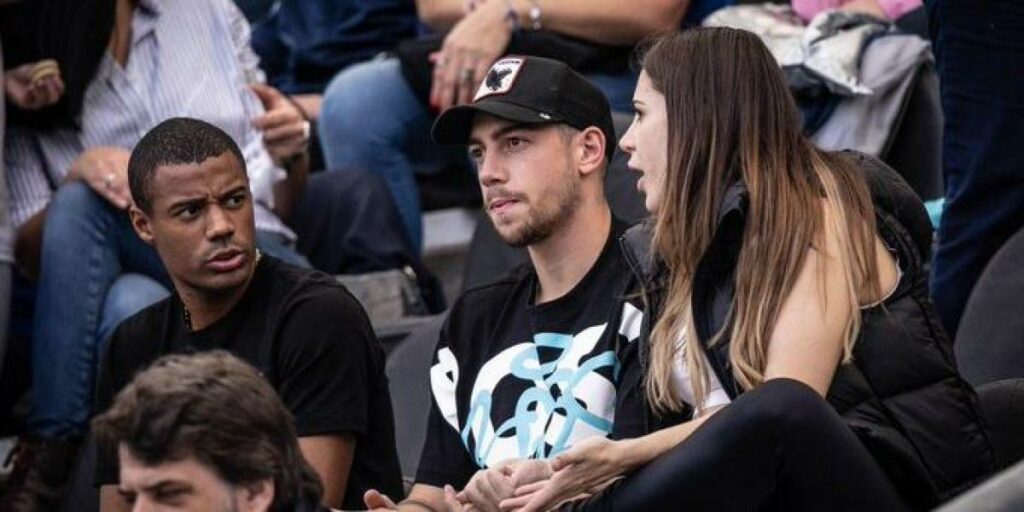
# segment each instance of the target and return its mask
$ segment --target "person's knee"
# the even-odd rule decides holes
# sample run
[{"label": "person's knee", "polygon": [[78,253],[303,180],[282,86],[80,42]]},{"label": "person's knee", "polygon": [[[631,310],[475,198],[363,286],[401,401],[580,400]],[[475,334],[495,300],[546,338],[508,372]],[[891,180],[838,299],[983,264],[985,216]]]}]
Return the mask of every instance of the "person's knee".
[{"label": "person's knee", "polygon": [[128,273],[120,276],[113,284],[108,291],[104,306],[102,322],[111,330],[122,321],[149,306],[169,296],[169,291],[155,280],[140,274]]},{"label": "person's knee", "polygon": [[816,391],[806,384],[797,380],[785,378],[776,378],[765,382],[742,397],[748,403],[744,406],[745,416],[754,423],[759,424],[770,422],[781,426],[786,429],[795,428],[801,425],[814,425],[820,423],[823,419],[836,414],[830,405]]},{"label": "person's knee", "polygon": [[403,87],[404,83],[394,83],[403,80],[396,59],[368,61],[351,66],[334,77],[324,91],[319,126],[324,143],[328,144],[336,137],[354,137],[361,139],[380,134],[375,133],[387,125],[381,122],[383,117],[388,115],[388,110],[381,106],[394,106],[395,102],[389,96],[395,87]]},{"label": "person's knee", "polygon": [[155,280],[140,274],[128,273],[120,276],[111,286],[107,292],[97,334],[98,345],[100,355],[104,351],[107,341],[121,322],[149,306],[169,296],[170,292]]},{"label": "person's knee", "polygon": [[79,181],[70,181],[57,189],[47,208],[46,223],[47,228],[52,224],[61,225],[69,220],[91,217],[98,211],[105,207],[105,200],[93,191],[86,183]]}]

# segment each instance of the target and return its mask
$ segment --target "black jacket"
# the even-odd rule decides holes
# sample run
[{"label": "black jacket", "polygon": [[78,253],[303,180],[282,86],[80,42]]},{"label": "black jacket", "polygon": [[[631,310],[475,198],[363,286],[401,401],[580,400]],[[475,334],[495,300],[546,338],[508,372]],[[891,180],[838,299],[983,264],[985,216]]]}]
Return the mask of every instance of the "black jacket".
[{"label": "black jacket", "polygon": [[[892,169],[872,157],[850,153],[850,157],[864,170],[871,189],[879,232],[885,243],[896,252],[903,274],[897,289],[883,304],[864,310],[861,334],[854,348],[852,363],[839,366],[826,398],[879,462],[906,501],[917,509],[928,509],[987,476],[994,470],[994,457],[972,388],[958,374],[950,340],[936,318],[927,288],[927,273],[923,265],[930,253],[932,230],[921,201]],[[709,248],[699,263],[694,277],[692,303],[696,333],[721,384],[732,399],[743,392],[733,377],[728,359],[728,335],[710,349],[707,342],[730,323],[728,312],[734,293],[734,273],[740,251],[748,198],[742,184],[730,188],[720,209],[718,228]],[[640,224],[622,236],[623,250],[638,280],[647,306],[639,350],[639,366],[645,373],[649,360],[649,333],[659,309],[665,268],[651,258],[650,227]],[[688,412],[671,418],[657,416],[647,409],[648,430],[656,430],[690,417]],[[625,386],[641,386],[641,377],[636,376]]]}]

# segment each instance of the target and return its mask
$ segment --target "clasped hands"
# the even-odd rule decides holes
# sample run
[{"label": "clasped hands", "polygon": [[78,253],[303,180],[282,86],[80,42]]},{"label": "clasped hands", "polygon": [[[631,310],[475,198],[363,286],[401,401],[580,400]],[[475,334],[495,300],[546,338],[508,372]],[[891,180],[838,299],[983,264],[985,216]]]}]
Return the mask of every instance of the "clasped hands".
[{"label": "clasped hands", "polygon": [[[614,441],[603,438],[592,438],[580,442],[574,447],[550,460],[520,459],[505,462],[477,472],[460,493],[446,486],[444,512],[531,512],[548,510],[564,502],[585,497],[609,483],[635,469],[640,465],[631,448],[631,440]],[[367,506],[376,511],[398,509],[391,501],[373,490],[367,496],[373,495],[373,499],[367,499]]]}]

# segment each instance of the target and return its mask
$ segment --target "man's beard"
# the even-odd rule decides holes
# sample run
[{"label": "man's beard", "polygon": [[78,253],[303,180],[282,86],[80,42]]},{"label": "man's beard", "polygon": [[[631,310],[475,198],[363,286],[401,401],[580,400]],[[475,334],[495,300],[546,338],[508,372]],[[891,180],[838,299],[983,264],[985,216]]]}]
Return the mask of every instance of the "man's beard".
[{"label": "man's beard", "polygon": [[568,218],[575,212],[581,200],[580,181],[567,170],[557,184],[557,189],[541,198],[539,203],[535,206],[531,206],[522,225],[513,231],[507,233],[502,231],[491,217],[491,219],[500,237],[509,245],[516,248],[522,248],[542,242],[563,225]]}]

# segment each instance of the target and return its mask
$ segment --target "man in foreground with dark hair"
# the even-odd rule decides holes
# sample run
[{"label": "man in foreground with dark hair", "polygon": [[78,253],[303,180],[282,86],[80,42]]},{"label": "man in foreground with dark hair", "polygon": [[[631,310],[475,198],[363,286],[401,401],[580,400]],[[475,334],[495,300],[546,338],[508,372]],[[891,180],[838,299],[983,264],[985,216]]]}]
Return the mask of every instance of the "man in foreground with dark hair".
[{"label": "man in foreground with dark hair", "polygon": [[[253,203],[240,150],[228,135],[213,125],[193,119],[174,118],[158,124],[136,145],[127,167],[134,206],[130,209],[132,226],[142,240],[156,249],[173,283],[175,294],[123,322],[112,336],[99,377],[97,410],[102,412],[136,372],[164,354],[225,349],[256,367],[269,381],[294,417],[301,451],[324,482],[324,504],[349,508],[360,506],[363,491],[381,485],[399,494],[402,488],[394,442],[393,419],[384,368],[384,354],[359,303],[335,280],[326,274],[289,265],[270,256],[261,255],[254,245]],[[119,510],[125,503],[113,492],[118,473],[111,453],[101,454],[97,472],[103,510]],[[227,401],[220,406],[233,411],[236,404]]]},{"label": "man in foreground with dark hair", "polygon": [[301,454],[290,414],[267,381],[253,368],[227,352],[217,350],[203,354],[165,356],[137,376],[119,393],[110,409],[93,421],[94,433],[104,450],[118,452],[121,481],[119,492],[129,503],[144,510],[187,510],[191,512],[310,512],[324,510],[318,505],[322,492],[320,480]]}]

